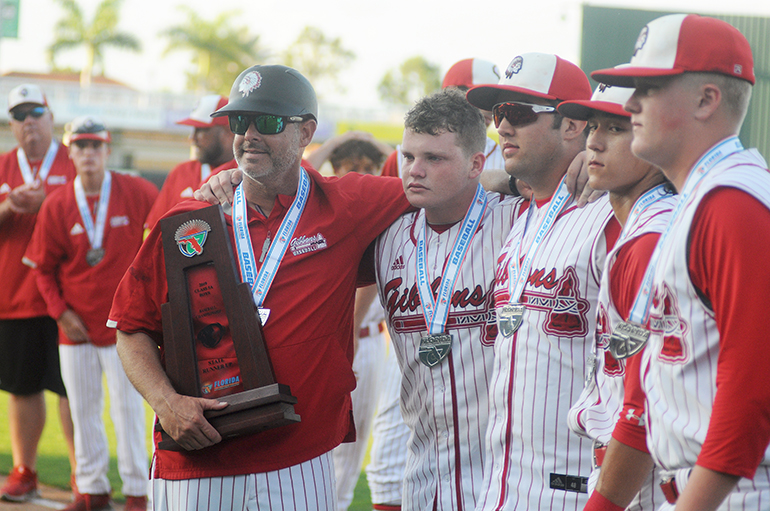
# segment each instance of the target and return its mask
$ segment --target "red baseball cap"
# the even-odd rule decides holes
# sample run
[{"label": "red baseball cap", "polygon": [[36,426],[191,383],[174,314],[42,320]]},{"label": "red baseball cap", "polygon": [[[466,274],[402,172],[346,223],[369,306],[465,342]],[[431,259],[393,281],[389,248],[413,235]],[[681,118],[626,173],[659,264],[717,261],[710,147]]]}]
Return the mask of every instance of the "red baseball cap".
[{"label": "red baseball cap", "polygon": [[[590,100],[580,100],[566,101],[561,103],[556,107],[559,114],[572,119],[583,120],[587,120],[596,112],[600,112],[630,118],[631,114],[624,110],[624,105],[632,95],[635,89],[631,88],[613,86],[602,83],[600,83],[594,92]],[[628,64],[624,64],[618,67],[623,67],[628,66]]]},{"label": "red baseball cap", "polygon": [[578,66],[553,54],[535,53],[528,53],[514,57],[497,85],[484,85],[471,88],[466,97],[471,104],[484,110],[492,110],[495,105],[507,101],[519,99],[521,95],[551,100],[588,100],[591,96],[591,88],[588,78]]},{"label": "red baseball cap", "polygon": [[208,128],[214,126],[228,126],[228,117],[211,117],[212,113],[228,104],[228,98],[220,95],[208,95],[201,98],[195,108],[187,118],[176,122],[176,124],[190,126],[198,128]]},{"label": "red baseball cap", "polygon": [[634,77],[659,77],[679,75],[688,72],[712,72],[743,79],[754,85],[755,81],[752,51],[746,38],[734,27],[725,21],[693,14],[674,14],[657,18],[646,25],[642,30],[637,40],[629,66],[594,71],[591,75],[596,80],[604,83],[626,87],[634,87]]},{"label": "red baseball cap", "polygon": [[453,86],[461,86],[469,88],[478,85],[497,84],[500,78],[500,73],[496,64],[488,61],[476,58],[462,60],[452,65],[447,72],[443,79],[442,88]]},{"label": "red baseball cap", "polygon": [[104,123],[98,118],[91,116],[80,116],[65,125],[65,131],[63,139],[64,144],[68,146],[73,142],[77,140],[97,140],[106,143],[111,143],[111,136]]}]

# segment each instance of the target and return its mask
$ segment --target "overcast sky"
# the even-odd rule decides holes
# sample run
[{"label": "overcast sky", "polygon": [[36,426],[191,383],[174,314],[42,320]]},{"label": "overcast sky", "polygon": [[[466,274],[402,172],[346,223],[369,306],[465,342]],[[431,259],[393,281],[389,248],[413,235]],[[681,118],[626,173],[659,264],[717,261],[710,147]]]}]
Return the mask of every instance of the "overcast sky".
[{"label": "overcast sky", "polygon": [[[198,10],[202,16],[214,16],[223,11],[237,9],[242,13],[237,25],[247,24],[264,47],[276,54],[291,43],[306,25],[317,26],[329,36],[341,38],[345,46],[356,53],[357,58],[352,67],[342,75],[349,93],[334,99],[363,107],[377,103],[376,86],[384,73],[413,55],[421,55],[440,66],[443,72],[455,61],[469,57],[480,57],[497,63],[502,70],[515,55],[532,51],[555,53],[576,63],[579,56],[581,8],[580,0],[517,0],[482,2],[399,0],[377,3],[366,0],[294,0],[290,1],[186,0],[185,4]],[[124,0],[120,28],[138,36],[144,48],[140,54],[114,50],[107,51],[106,74],[137,89],[182,91],[185,83],[184,71],[192,67],[189,54],[178,52],[162,57],[166,42],[157,34],[165,28],[183,22],[186,16],[175,7],[180,3],[174,0]],[[17,71],[48,71],[46,48],[51,44],[53,27],[63,12],[52,0],[21,0],[19,39],[3,39],[0,43],[0,72]],[[770,2],[763,0],[619,0],[590,2],[594,5],[690,12],[770,16]],[[80,68],[84,54],[74,51],[62,55],[61,64]],[[99,0],[78,0],[89,19]]]}]

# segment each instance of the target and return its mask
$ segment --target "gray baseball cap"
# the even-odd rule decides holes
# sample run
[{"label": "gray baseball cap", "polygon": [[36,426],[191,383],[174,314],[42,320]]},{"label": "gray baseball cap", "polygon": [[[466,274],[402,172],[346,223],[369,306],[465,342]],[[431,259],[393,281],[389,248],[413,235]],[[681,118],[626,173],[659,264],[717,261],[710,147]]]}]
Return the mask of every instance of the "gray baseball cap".
[{"label": "gray baseball cap", "polygon": [[233,113],[260,113],[284,116],[304,116],[309,115],[317,120],[318,110],[317,101],[314,89],[308,80],[296,70],[282,65],[255,65],[242,72],[235,81],[232,87],[228,104],[211,114],[212,117],[224,116]]}]

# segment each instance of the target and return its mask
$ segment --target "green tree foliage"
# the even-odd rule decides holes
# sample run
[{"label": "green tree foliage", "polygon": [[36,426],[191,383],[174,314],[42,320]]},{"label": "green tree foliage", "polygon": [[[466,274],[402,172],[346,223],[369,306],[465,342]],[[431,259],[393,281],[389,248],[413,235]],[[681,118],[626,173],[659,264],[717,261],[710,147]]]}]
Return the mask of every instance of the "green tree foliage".
[{"label": "green tree foliage", "polygon": [[48,48],[49,60],[53,68],[56,69],[55,60],[59,52],[83,46],[86,51],[86,61],[81,71],[81,86],[88,87],[96,65],[100,66],[102,75],[104,72],[104,49],[109,46],[134,51],[139,51],[141,47],[138,39],[130,33],[120,32],[117,27],[122,0],[104,0],[97,6],[92,22],[87,22],[79,5],[75,0],[55,0],[64,10],[64,15],[57,23],[54,28],[54,43]]},{"label": "green tree foliage", "polygon": [[356,58],[355,53],[343,47],[342,43],[340,38],[329,39],[319,28],[308,26],[303,29],[294,43],[287,48],[283,55],[283,63],[300,71],[316,87],[316,91],[320,96],[325,87],[342,92],[345,92],[339,81],[338,73],[349,66]]},{"label": "green tree foliage", "polygon": [[188,88],[198,93],[213,92],[228,95],[231,87],[239,73],[250,66],[263,63],[268,53],[260,48],[258,36],[252,36],[247,26],[233,27],[233,19],[239,15],[239,11],[230,11],[222,13],[212,19],[204,19],[194,10],[185,6],[179,6],[180,10],[186,13],[188,19],[182,24],[171,27],[160,34],[170,40],[164,54],[174,51],[192,51],[196,70],[188,73]]},{"label": "green tree foliage", "polygon": [[421,56],[415,56],[404,61],[398,68],[387,71],[378,85],[378,92],[382,100],[391,103],[409,106],[422,97],[440,89],[441,77],[439,66],[431,63]]}]

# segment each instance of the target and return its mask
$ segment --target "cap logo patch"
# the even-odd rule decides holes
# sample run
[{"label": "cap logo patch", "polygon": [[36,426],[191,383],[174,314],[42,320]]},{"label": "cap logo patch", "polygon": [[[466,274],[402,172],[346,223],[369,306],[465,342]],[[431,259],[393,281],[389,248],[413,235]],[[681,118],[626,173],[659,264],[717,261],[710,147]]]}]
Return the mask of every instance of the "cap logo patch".
[{"label": "cap logo patch", "polygon": [[738,75],[742,75],[742,65],[740,64],[735,64],[734,67],[734,74]]},{"label": "cap logo patch", "polygon": [[246,74],[241,81],[239,85],[239,92],[241,92],[243,97],[247,97],[252,92],[261,86],[262,79],[261,74],[257,71],[253,71]]},{"label": "cap logo patch", "polygon": [[647,25],[641,31],[635,44],[633,56],[636,56],[639,51],[643,48],[647,41],[648,37],[649,29]]},{"label": "cap logo patch", "polygon": [[29,94],[28,90],[25,88],[21,88],[19,92],[20,96],[25,97]]},{"label": "cap logo patch", "polygon": [[523,64],[523,58],[520,56],[516,56],[511,62],[506,70],[505,76],[510,79],[514,74],[518,74],[522,68]]},{"label": "cap logo patch", "polygon": [[203,253],[203,249],[208,233],[211,229],[208,223],[202,220],[195,219],[184,223],[175,231],[175,239],[182,254],[187,257],[192,257]]}]

